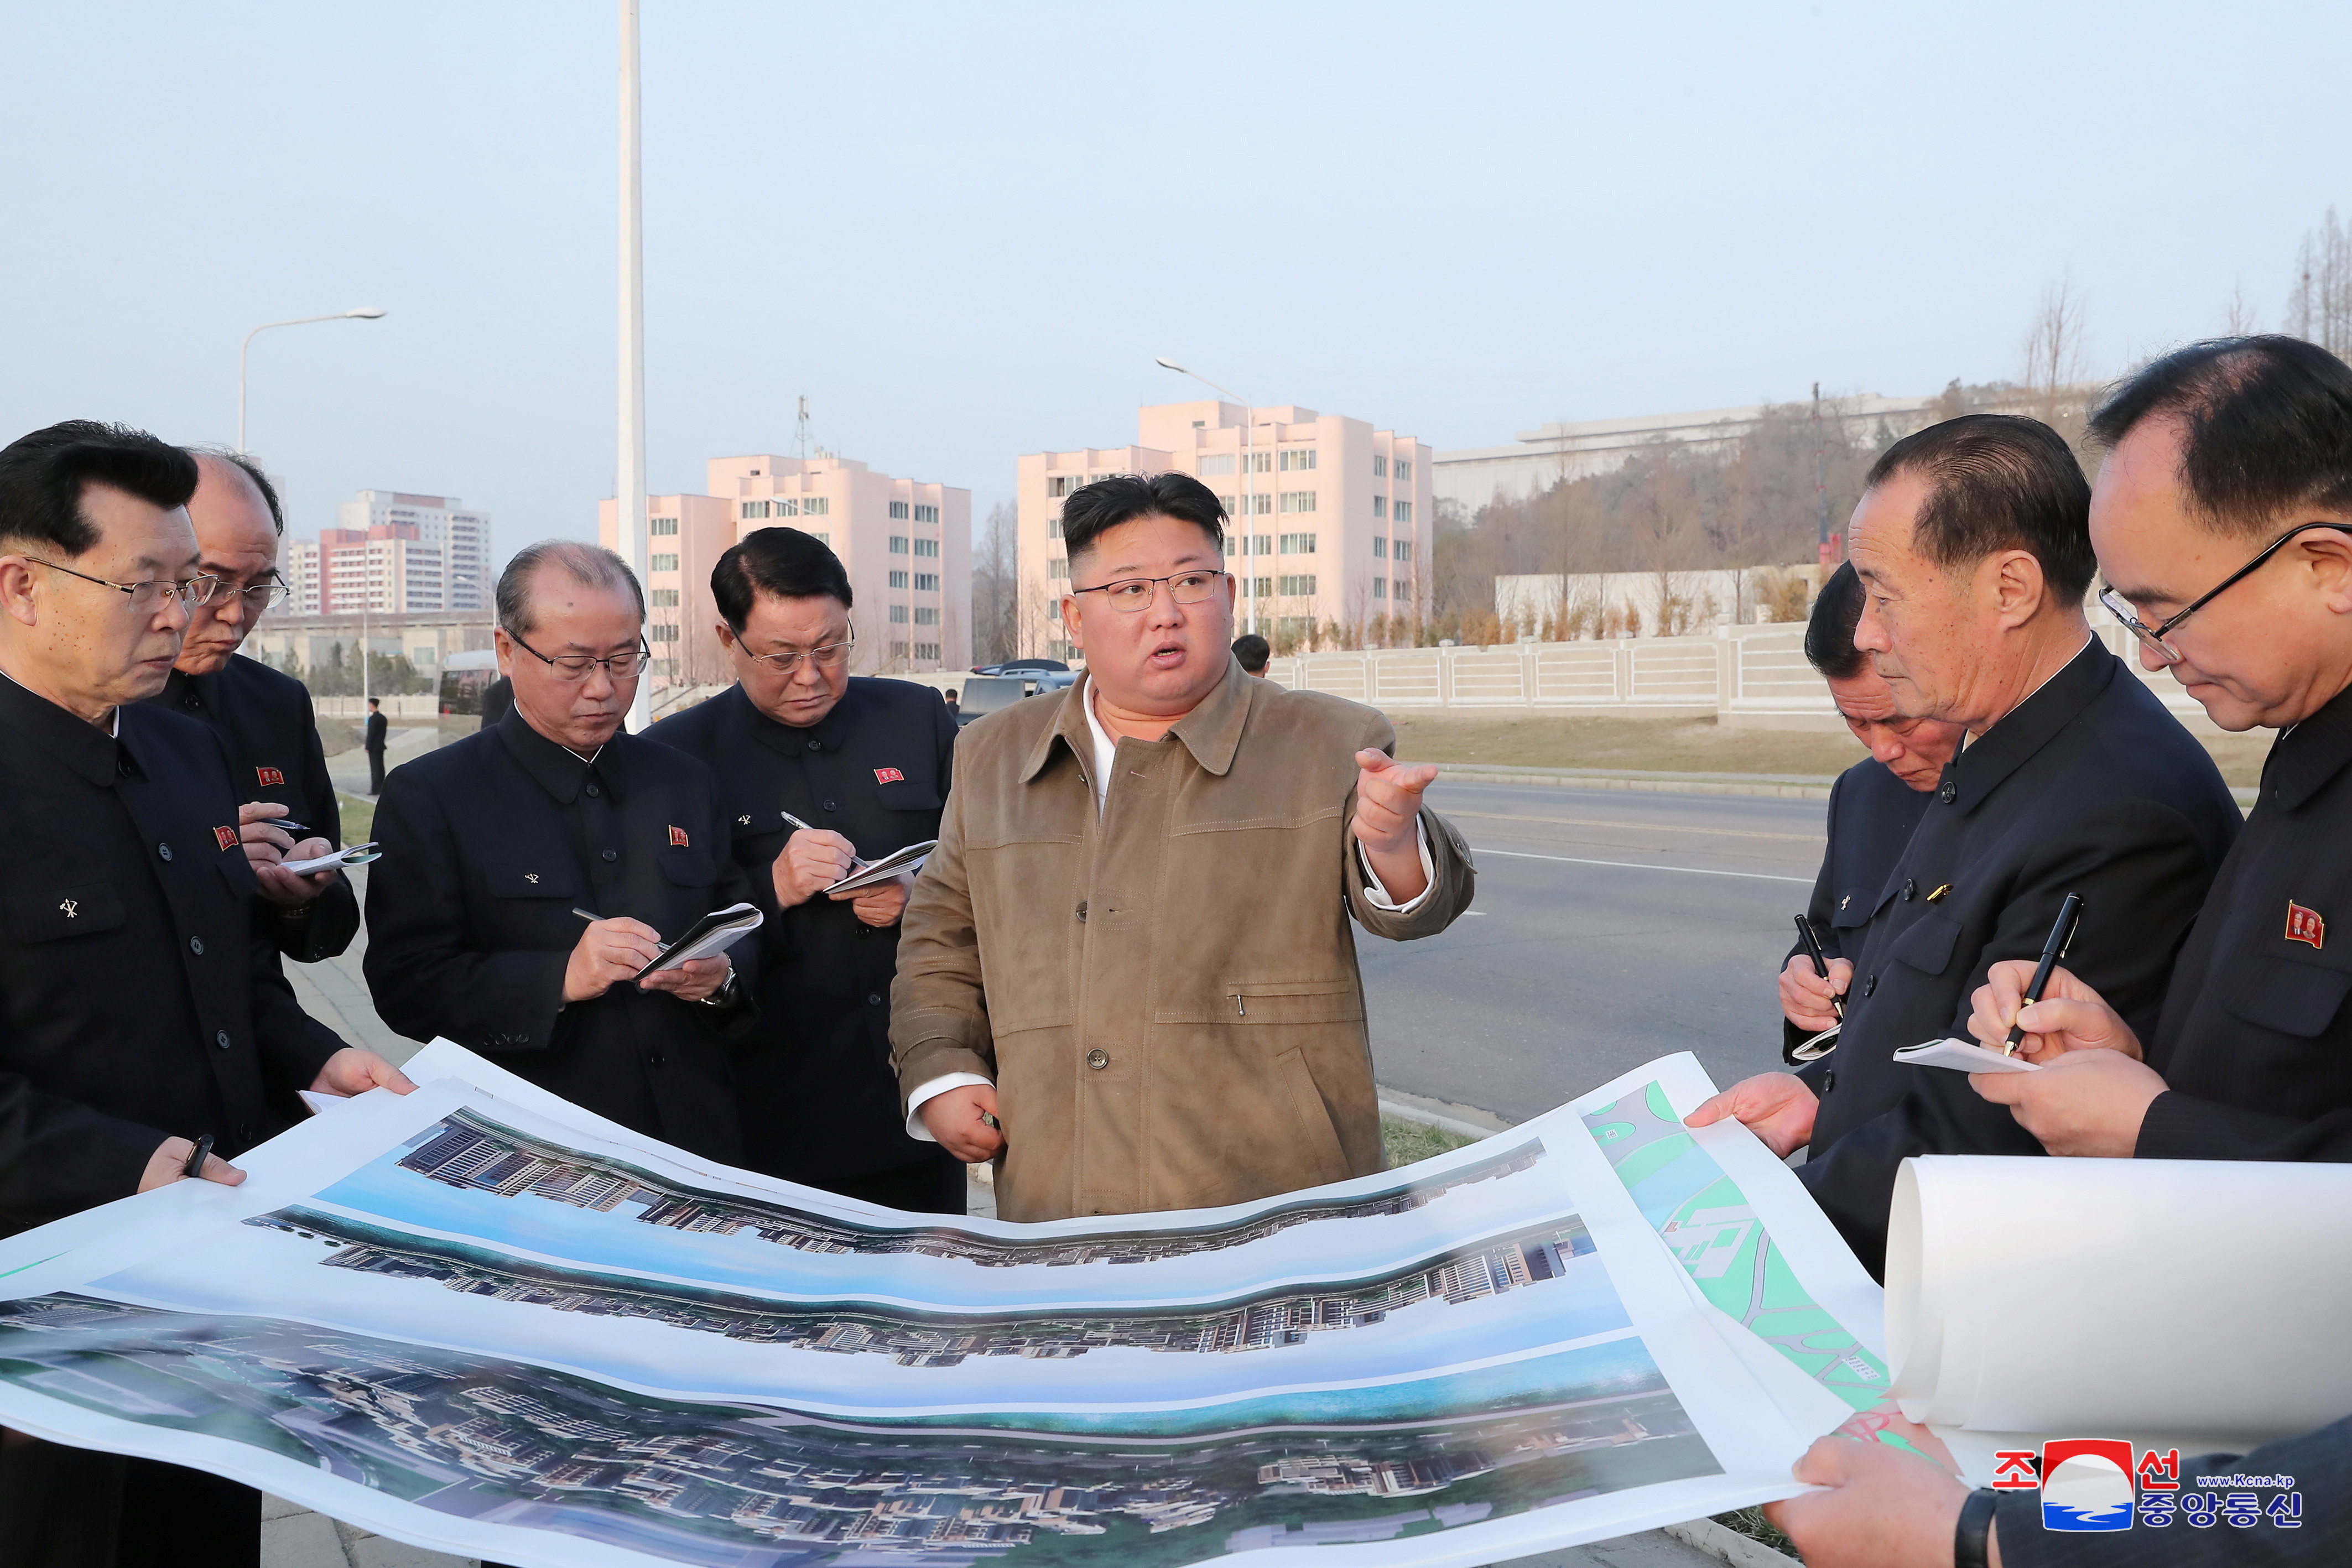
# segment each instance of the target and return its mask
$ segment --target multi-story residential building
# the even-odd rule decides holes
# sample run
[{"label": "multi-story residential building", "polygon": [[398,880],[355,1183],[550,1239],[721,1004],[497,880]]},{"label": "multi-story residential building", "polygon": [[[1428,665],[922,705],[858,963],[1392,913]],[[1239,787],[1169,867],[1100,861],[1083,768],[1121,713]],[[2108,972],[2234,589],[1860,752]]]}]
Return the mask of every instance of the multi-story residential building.
[{"label": "multi-story residential building", "polygon": [[489,607],[495,584],[489,574],[489,517],[486,512],[466,507],[456,497],[367,489],[338,507],[338,524],[344,529],[372,529],[384,526],[414,526],[415,538],[440,552],[446,575],[442,609],[476,610]]},{"label": "multi-story residential building", "polygon": [[486,512],[464,507],[457,498],[364,489],[338,508],[339,527],[322,530],[317,538],[288,540],[280,570],[291,588],[288,613],[313,615],[368,612],[394,613],[489,609],[494,585],[489,574],[489,520]]},{"label": "multi-story residential building", "polygon": [[1129,447],[1037,453],[1019,458],[1016,499],[1022,647],[1068,659],[1075,653],[1060,624],[1060,597],[1067,591],[1068,565],[1060,529],[1062,500],[1074,489],[1108,474],[1192,474],[1217,493],[1228,511],[1227,567],[1238,580],[1237,624],[1286,643],[1307,642],[1337,627],[1360,629],[1392,617],[1416,619],[1427,612],[1432,507],[1431,448],[1425,444],[1358,420],[1295,406],[1245,408],[1219,400],[1147,406],[1139,413],[1138,442]]},{"label": "multi-story residential building", "polygon": [[[709,495],[653,497],[648,504],[649,638],[656,651],[656,677],[688,682],[730,680],[713,630],[718,618],[708,579],[718,557],[747,533],[771,525],[798,528],[817,537],[840,557],[852,582],[856,671],[922,672],[963,668],[971,663],[971,495],[968,490],[878,474],[861,462],[824,454],[806,459],[765,454],[710,459],[707,465]],[[618,548],[618,504],[608,500],[600,505],[599,537],[608,547]]]}]

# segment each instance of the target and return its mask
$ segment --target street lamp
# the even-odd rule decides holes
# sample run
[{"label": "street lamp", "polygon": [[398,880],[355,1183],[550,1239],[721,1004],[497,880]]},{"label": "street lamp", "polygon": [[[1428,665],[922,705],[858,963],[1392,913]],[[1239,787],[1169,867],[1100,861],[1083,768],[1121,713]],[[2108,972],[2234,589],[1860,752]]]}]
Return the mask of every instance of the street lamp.
[{"label": "street lamp", "polygon": [[241,455],[247,451],[247,369],[251,341],[259,331],[277,328],[341,319],[378,319],[388,314],[383,308],[367,306],[329,315],[260,324],[247,334],[240,350],[236,451]]},{"label": "street lamp", "polygon": [[[1254,476],[1251,456],[1255,421],[1254,404],[1247,399],[1192,371],[1171,358],[1158,357],[1155,363],[1210,387],[1223,396],[1244,403],[1245,413],[1244,448],[1244,514],[1249,520],[1244,524],[1243,557],[1246,563],[1252,560],[1251,545],[1255,523]],[[1254,634],[1258,631],[1256,594],[1253,591],[1245,595],[1248,603],[1246,630]],[[1254,591],[1255,585],[1253,569],[1245,563],[1245,570],[1253,573],[1246,584]]]}]

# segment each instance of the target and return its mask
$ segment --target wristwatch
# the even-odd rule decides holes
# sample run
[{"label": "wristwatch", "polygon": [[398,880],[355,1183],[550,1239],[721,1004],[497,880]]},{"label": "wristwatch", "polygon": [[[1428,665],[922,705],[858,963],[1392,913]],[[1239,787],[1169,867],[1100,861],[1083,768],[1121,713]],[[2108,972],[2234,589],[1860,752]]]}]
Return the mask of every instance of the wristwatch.
[{"label": "wristwatch", "polygon": [[1989,1568],[1990,1539],[1998,1497],[1990,1488],[1980,1488],[1971,1492],[1964,1501],[1956,1526],[1954,1543],[1954,1568]]},{"label": "wristwatch", "polygon": [[733,1004],[738,991],[736,972],[731,969],[725,981],[709,996],[700,999],[699,1005],[714,1008],[723,1008]]}]

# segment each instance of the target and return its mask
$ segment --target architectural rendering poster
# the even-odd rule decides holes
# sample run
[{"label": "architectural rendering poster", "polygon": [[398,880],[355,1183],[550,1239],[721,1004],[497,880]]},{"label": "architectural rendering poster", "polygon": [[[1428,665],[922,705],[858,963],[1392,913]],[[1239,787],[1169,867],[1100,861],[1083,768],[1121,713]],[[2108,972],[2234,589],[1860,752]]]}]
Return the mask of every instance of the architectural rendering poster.
[{"label": "architectural rendering poster", "polygon": [[186,1182],[0,1242],[0,1423],[59,1440],[196,1465],[415,1545],[519,1564],[1095,1565],[1163,1568],[1294,1548],[1394,1567],[1490,1562],[1791,1494],[1789,1468],[1807,1442],[1885,1385],[1868,1291],[1787,1171],[1736,1127],[1693,1137],[1675,1117],[1709,1091],[1695,1061],[1668,1058],[1533,1123],[1407,1169],[1227,1209],[1025,1226],[900,1214],[710,1166],[593,1119],[452,1047],[437,1043],[415,1062],[424,1088],[341,1103],[249,1156],[243,1187]]}]

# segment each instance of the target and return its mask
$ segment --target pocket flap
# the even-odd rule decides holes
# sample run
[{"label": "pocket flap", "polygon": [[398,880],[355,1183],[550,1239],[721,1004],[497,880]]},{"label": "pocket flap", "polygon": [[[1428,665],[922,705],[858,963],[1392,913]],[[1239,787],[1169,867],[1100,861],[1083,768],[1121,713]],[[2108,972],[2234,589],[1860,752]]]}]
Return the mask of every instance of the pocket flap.
[{"label": "pocket flap", "polygon": [[710,857],[703,852],[688,848],[673,847],[660,852],[657,861],[665,875],[673,884],[688,887],[707,887],[715,880],[716,873]]},{"label": "pocket flap", "polygon": [[1154,1022],[1216,1022],[1247,1025],[1300,1024],[1361,1021],[1365,1015],[1360,988],[1352,977],[1307,980],[1228,980],[1221,983],[1205,1017],[1195,1008],[1161,1009],[1155,1014]]},{"label": "pocket flap", "polygon": [[551,861],[539,863],[496,862],[485,863],[482,874],[488,892],[496,897],[574,897],[576,883],[575,869],[560,862]]},{"label": "pocket flap", "polygon": [[9,894],[6,904],[9,933],[14,941],[31,944],[112,930],[124,925],[125,915],[110,883],[100,881],[66,886],[47,892]]},{"label": "pocket flap", "polygon": [[942,809],[942,800],[935,782],[929,779],[909,778],[878,782],[876,793],[881,804],[891,810],[936,811]]},{"label": "pocket flap", "polygon": [[2227,1010],[2242,1019],[2284,1035],[2300,1038],[2316,1037],[2330,1025],[2352,988],[2352,971],[2264,954],[2235,965],[2227,981]]},{"label": "pocket flap", "polygon": [[1929,911],[1893,943],[1888,951],[1891,957],[1925,974],[1940,975],[1949,963],[1959,928],[1957,920]]},{"label": "pocket flap", "polygon": [[781,811],[776,810],[755,810],[739,812],[730,822],[730,836],[737,841],[780,832],[784,827]]}]

